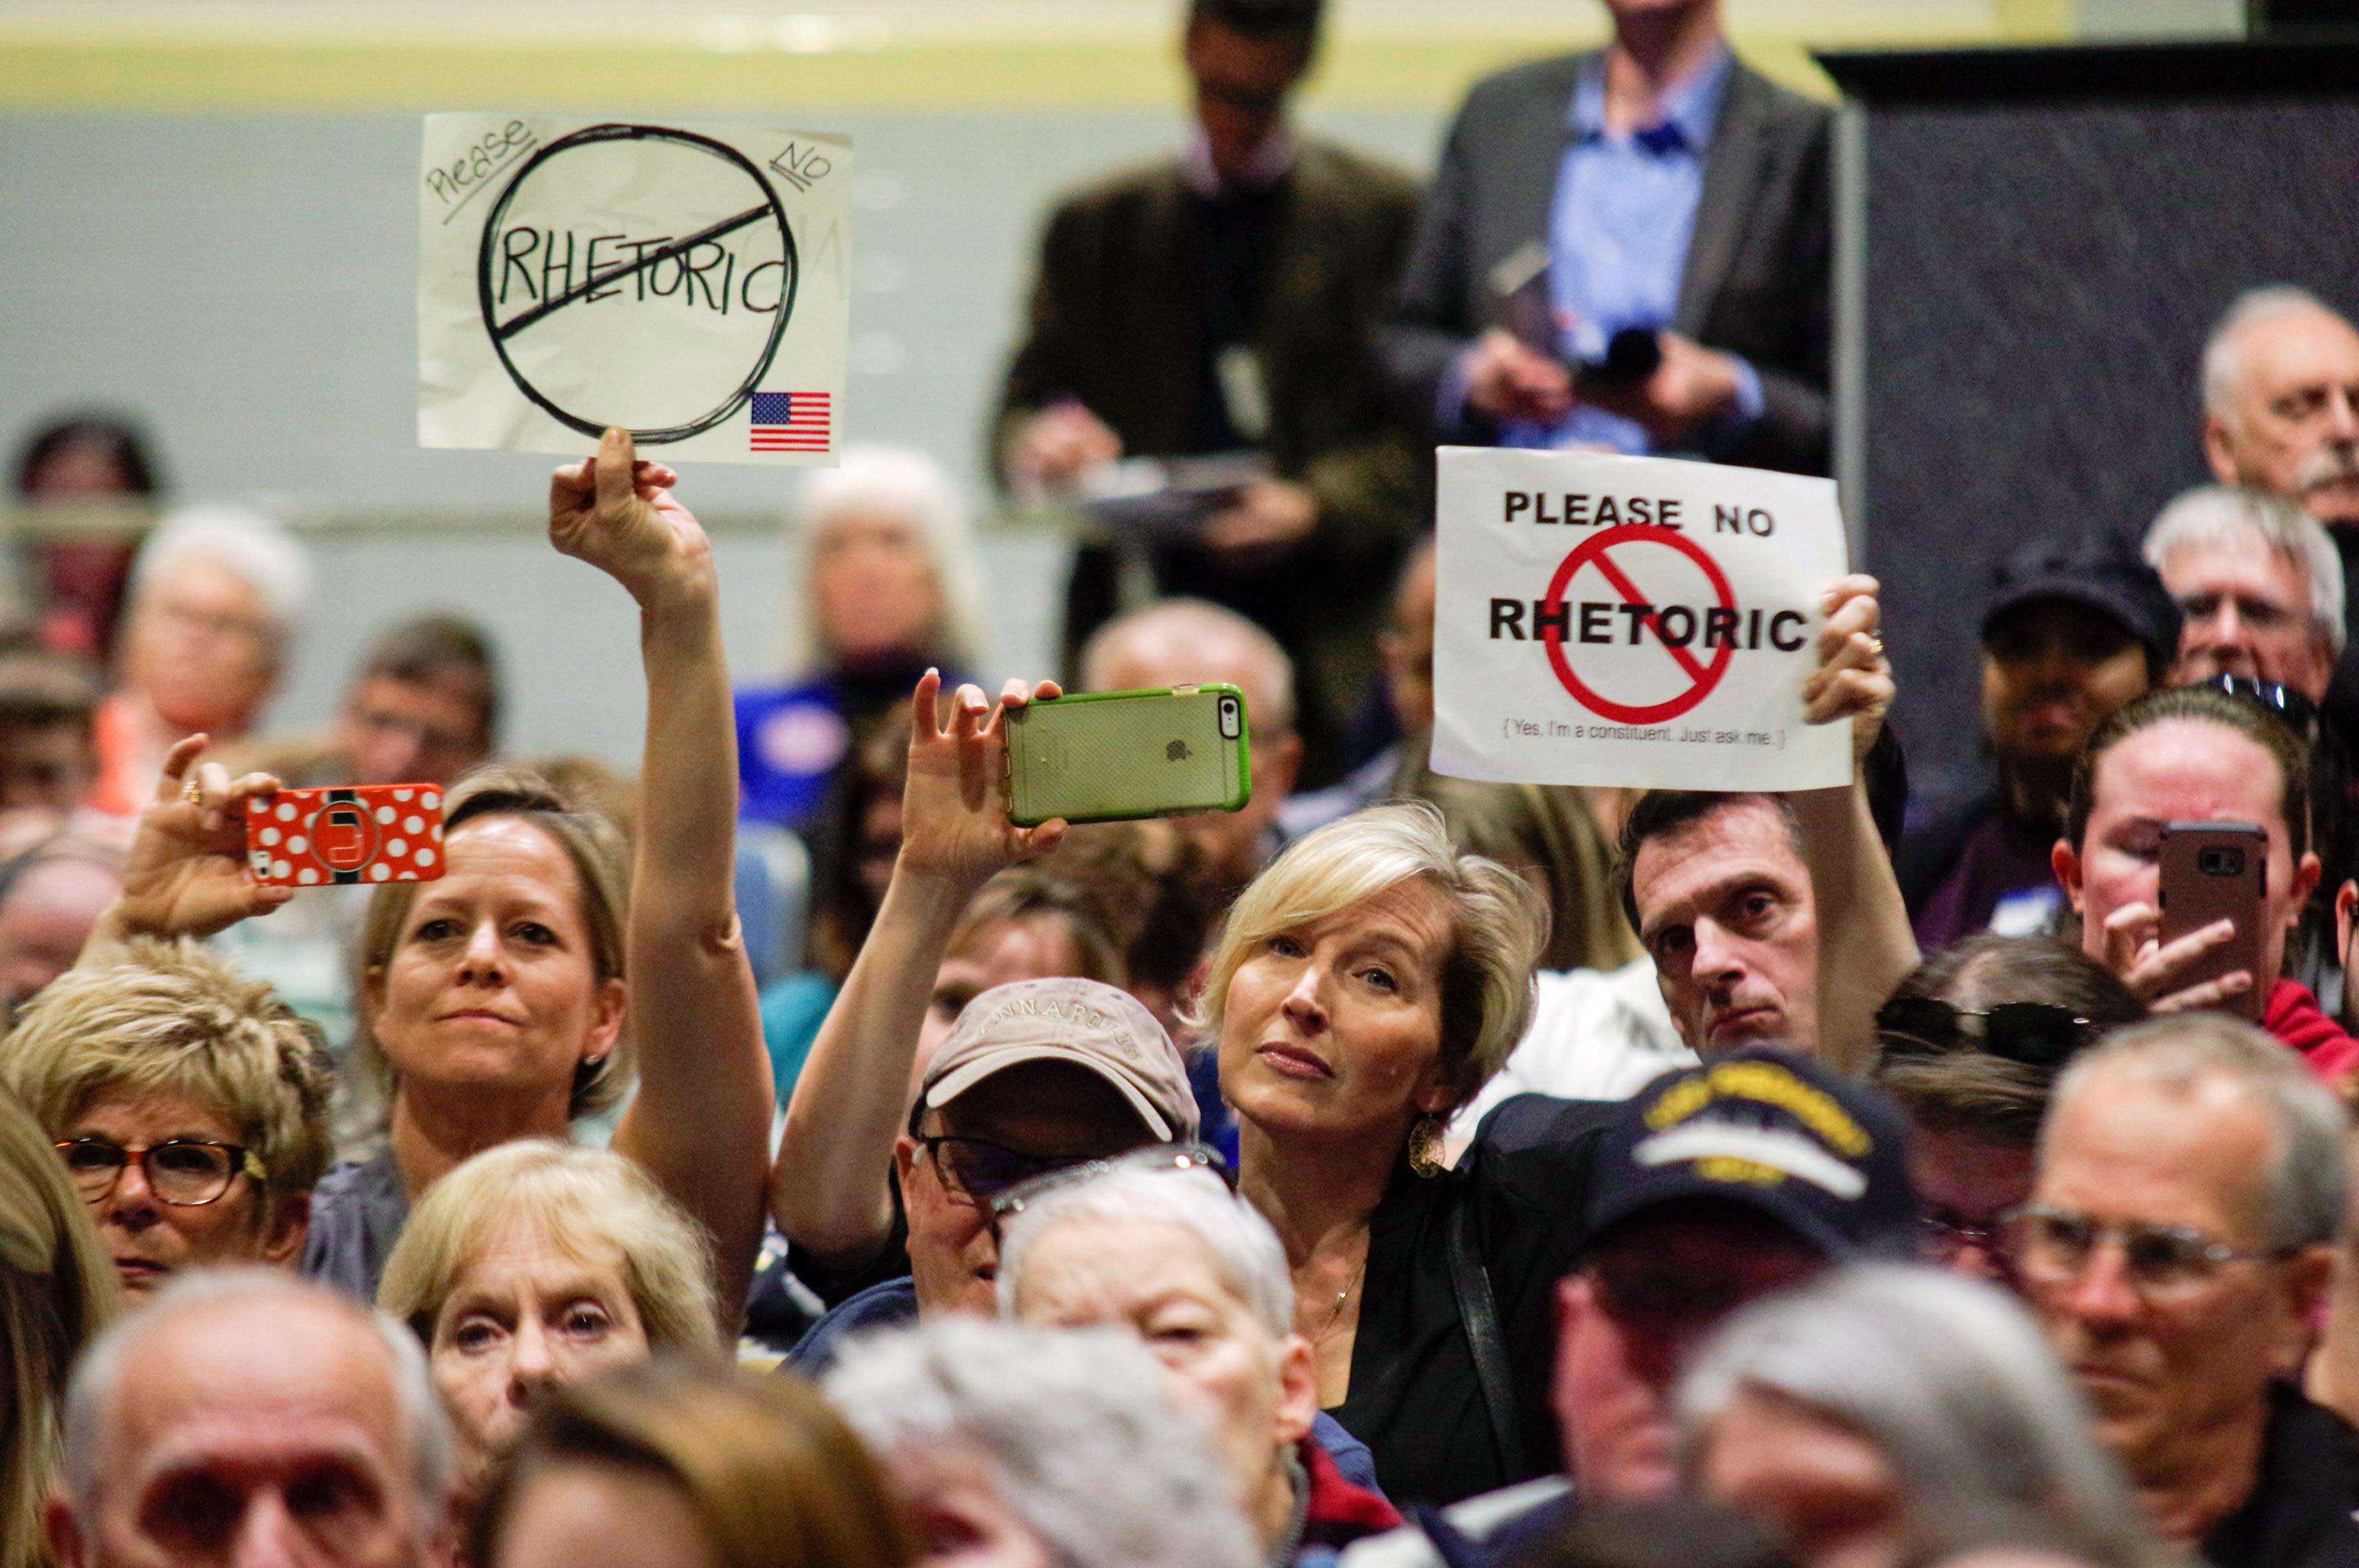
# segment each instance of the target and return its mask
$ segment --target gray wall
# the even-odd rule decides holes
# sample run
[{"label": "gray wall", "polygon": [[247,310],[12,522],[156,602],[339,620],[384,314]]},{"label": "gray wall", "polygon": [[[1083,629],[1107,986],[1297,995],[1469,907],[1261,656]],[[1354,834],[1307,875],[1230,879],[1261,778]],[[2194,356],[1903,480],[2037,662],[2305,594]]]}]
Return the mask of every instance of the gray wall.
[{"label": "gray wall", "polygon": [[2212,322],[2239,290],[2275,281],[2304,285],[2347,311],[2359,305],[2346,254],[2359,224],[2351,149],[2359,145],[2359,103],[2284,97],[2242,102],[2053,103],[1876,109],[1866,128],[1865,492],[1869,568],[1882,577],[1913,781],[1931,794],[1955,793],[1979,774],[1976,634],[1992,565],[2010,547],[2035,537],[2137,536],[2173,492],[2204,480],[2196,380],[2201,345]]},{"label": "gray wall", "polygon": [[[0,435],[10,446],[55,409],[93,403],[132,409],[149,424],[176,497],[266,496],[312,524],[321,593],[276,719],[284,727],[316,724],[371,631],[405,611],[445,604],[482,615],[509,649],[513,746],[529,753],[572,749],[633,763],[639,721],[635,629],[619,592],[534,541],[548,460],[523,454],[422,451],[414,445],[417,120],[413,116],[0,114],[0,228],[11,275],[0,298]],[[1019,314],[1039,224],[1055,192],[1096,172],[1175,146],[1180,124],[1170,113],[1077,113],[812,115],[815,128],[848,131],[858,143],[852,367],[844,421],[846,439],[912,442],[948,461],[981,498],[981,430]],[[710,464],[688,474],[681,492],[720,534],[732,664],[745,675],[777,669],[791,636],[787,555],[771,530],[789,487],[777,470]],[[984,543],[995,619],[994,672],[1047,672],[1063,569],[1062,541],[1039,530],[989,531]],[[1430,111],[1313,115],[1313,124],[1420,169],[1430,164],[1439,124]]]}]

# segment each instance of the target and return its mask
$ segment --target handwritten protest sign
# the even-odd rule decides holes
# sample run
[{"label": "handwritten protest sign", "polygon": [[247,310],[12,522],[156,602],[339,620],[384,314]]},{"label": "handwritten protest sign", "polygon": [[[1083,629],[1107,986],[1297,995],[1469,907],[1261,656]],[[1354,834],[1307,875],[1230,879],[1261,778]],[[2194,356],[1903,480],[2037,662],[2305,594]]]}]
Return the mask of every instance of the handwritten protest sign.
[{"label": "handwritten protest sign", "polygon": [[853,160],[849,139],[814,133],[729,126],[665,126],[483,114],[426,116],[419,193],[419,438],[422,446],[575,453],[612,424],[666,458],[797,465],[832,462],[840,431],[848,311],[846,193]]},{"label": "handwritten protest sign", "polygon": [[1846,569],[1843,528],[1832,481],[1690,461],[1573,453],[1446,448],[1439,455],[1435,769],[1454,776],[1501,782],[1775,791],[1841,785],[1851,776],[1848,727],[1805,725],[1801,686],[1815,667],[1821,595]]}]

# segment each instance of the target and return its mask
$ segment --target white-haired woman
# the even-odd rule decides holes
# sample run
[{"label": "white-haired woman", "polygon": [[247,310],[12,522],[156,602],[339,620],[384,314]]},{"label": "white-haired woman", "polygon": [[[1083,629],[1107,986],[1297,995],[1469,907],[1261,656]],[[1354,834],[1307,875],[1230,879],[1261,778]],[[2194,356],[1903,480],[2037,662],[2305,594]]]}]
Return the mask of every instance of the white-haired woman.
[{"label": "white-haired woman", "polygon": [[474,1507],[497,1464],[522,1433],[532,1404],[545,1390],[663,1354],[717,1356],[727,1334],[718,1316],[710,1240],[690,1217],[633,1162],[610,1152],[533,1139],[507,1143],[472,1157],[428,1191],[393,1249],[377,1298],[378,1308],[410,1325],[428,1350],[435,1383],[457,1436],[461,1507]]},{"label": "white-haired woman", "polygon": [[2172,1561],[2147,1532],[2136,1500],[2112,1455],[2096,1442],[2082,1399],[2019,1303],[1995,1287],[1924,1265],[1857,1265],[1750,1306],[1728,1321],[1701,1350],[1676,1396],[1687,1470],[1697,1488],[1765,1518],[1787,1535],[1804,1568],[1894,1568],[2001,1509],[2036,1513],[2096,1568],[2140,1568]]},{"label": "white-haired woman", "polygon": [[1272,1568],[1328,1557],[1354,1540],[1397,1526],[1400,1517],[1382,1497],[1345,1481],[1314,1430],[1317,1411],[1309,1342],[1295,1328],[1293,1291],[1283,1249],[1270,1226],[1203,1163],[1160,1150],[1027,1183],[993,1205],[1003,1224],[997,1290],[1003,1315],[1050,1328],[1109,1327],[1135,1334],[1170,1374],[1175,1400],[1199,1416],[1213,1433]]},{"label": "white-haired woman", "polygon": [[799,496],[797,526],[803,588],[798,674],[786,685],[743,688],[735,697],[744,816],[800,827],[815,823],[834,781],[861,741],[905,700],[917,676],[930,665],[962,672],[974,663],[979,578],[966,503],[942,465],[915,449],[871,445],[849,449],[837,468],[817,471]]},{"label": "white-haired woman", "polygon": [[1172,1407],[1163,1370],[1128,1337],[1101,1332],[1055,1332],[942,1314],[910,1330],[871,1335],[850,1343],[821,1386],[884,1466],[912,1512],[929,1568],[983,1562],[1031,1568],[1250,1568],[1262,1561],[1253,1533],[1234,1501],[1234,1485],[1204,1433]]},{"label": "white-haired woman", "polygon": [[118,816],[137,814],[170,746],[187,734],[202,731],[226,742],[249,733],[277,686],[285,648],[310,595],[310,572],[303,548],[274,518],[243,507],[201,504],[174,511],[144,543],[132,567],[128,606],[116,658],[119,688],[102,703],[95,721],[101,772],[91,803]]}]

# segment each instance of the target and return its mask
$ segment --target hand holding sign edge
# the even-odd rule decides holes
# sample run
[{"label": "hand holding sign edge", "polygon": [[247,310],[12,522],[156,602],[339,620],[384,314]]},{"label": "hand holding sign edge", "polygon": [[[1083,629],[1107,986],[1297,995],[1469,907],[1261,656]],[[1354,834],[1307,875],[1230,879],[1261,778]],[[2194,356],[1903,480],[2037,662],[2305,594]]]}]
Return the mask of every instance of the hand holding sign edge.
[{"label": "hand holding sign edge", "polygon": [[710,541],[696,518],[670,493],[679,476],[666,465],[636,458],[629,431],[610,427],[592,458],[554,470],[550,482],[549,527],[551,543],[561,553],[584,561],[614,578],[645,610],[656,608],[658,601],[682,592],[710,594],[716,587]]},{"label": "hand holding sign edge", "polygon": [[1880,619],[1880,585],[1871,575],[1849,574],[1831,585],[1821,601],[1828,616],[1817,637],[1819,667],[1803,684],[1806,723],[1822,724],[1848,719],[1853,724],[1853,759],[1855,767],[1873,749],[1897,690],[1877,629]]}]

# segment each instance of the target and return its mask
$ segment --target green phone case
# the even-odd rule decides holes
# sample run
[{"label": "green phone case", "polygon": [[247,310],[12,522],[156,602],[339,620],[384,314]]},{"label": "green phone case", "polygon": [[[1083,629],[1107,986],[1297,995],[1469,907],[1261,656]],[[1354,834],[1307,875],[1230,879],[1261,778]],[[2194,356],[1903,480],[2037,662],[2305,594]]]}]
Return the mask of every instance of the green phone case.
[{"label": "green phone case", "polygon": [[1031,702],[1008,713],[1006,752],[1010,817],[1029,827],[1058,816],[1075,823],[1238,810],[1250,800],[1248,723],[1244,694],[1234,685],[1209,684],[1169,688],[1072,695]]}]

